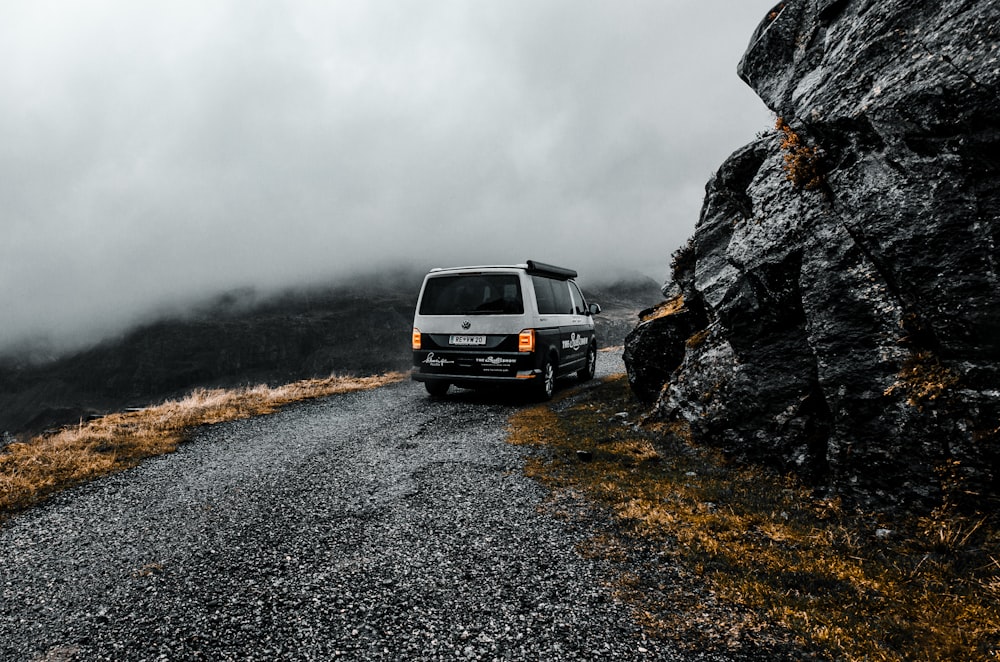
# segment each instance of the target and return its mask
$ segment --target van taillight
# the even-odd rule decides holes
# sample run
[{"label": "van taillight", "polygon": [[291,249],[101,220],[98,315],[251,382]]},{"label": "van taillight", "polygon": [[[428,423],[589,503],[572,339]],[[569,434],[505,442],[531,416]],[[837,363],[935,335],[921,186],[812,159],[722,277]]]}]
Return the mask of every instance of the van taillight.
[{"label": "van taillight", "polygon": [[421,333],[418,328],[414,327],[412,331],[412,350],[421,350]]},{"label": "van taillight", "polygon": [[535,348],[535,331],[532,329],[528,329],[520,331],[518,338],[518,352],[533,352]]}]

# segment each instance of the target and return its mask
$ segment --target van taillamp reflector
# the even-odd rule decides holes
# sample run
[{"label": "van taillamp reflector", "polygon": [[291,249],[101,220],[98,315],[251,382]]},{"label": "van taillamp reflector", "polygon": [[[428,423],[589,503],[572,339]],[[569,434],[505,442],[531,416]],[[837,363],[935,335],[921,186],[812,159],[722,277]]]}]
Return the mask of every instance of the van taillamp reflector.
[{"label": "van taillamp reflector", "polygon": [[528,329],[520,331],[518,338],[518,352],[533,352],[535,348],[535,331],[532,329]]},{"label": "van taillamp reflector", "polygon": [[415,326],[412,330],[412,350],[421,350],[421,331],[417,328]]}]

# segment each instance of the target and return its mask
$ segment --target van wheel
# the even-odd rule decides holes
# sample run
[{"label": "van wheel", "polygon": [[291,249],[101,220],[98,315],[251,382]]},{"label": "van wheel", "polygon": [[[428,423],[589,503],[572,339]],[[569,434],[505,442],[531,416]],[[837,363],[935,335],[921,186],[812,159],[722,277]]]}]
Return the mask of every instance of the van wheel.
[{"label": "van wheel", "polygon": [[543,363],[541,369],[541,373],[535,384],[535,395],[539,400],[546,401],[552,398],[555,390],[556,372],[555,366],[551,359],[546,358]]},{"label": "van wheel", "polygon": [[445,396],[449,389],[450,385],[448,382],[442,381],[429,381],[424,382],[425,388],[429,395],[433,397],[440,397]]},{"label": "van wheel", "polygon": [[585,362],[585,366],[577,373],[578,378],[582,383],[593,379],[596,372],[597,351],[595,345],[591,344],[588,349]]}]

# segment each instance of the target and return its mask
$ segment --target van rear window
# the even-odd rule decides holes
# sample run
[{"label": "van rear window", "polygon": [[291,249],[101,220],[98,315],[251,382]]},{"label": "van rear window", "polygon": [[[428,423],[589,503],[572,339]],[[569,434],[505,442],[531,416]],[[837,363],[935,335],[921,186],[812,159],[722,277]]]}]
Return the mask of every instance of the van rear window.
[{"label": "van rear window", "polygon": [[495,314],[523,314],[524,310],[519,278],[516,274],[458,274],[460,275],[441,276],[428,278],[425,284],[419,311],[420,315],[472,315]]}]

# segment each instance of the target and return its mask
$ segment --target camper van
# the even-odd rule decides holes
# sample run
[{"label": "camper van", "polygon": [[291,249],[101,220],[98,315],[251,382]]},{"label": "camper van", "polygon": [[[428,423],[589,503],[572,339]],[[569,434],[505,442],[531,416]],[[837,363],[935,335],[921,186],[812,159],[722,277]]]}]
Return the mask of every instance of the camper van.
[{"label": "camper van", "polygon": [[593,379],[598,347],[593,316],[601,311],[598,304],[588,304],[575,281],[577,271],[528,260],[525,264],[506,266],[481,266],[432,269],[424,278],[417,303],[412,332],[413,379],[423,383],[431,396],[444,396],[452,384],[466,389],[490,385],[518,384],[529,390],[539,399],[551,399],[558,378],[576,373],[581,380]]}]

